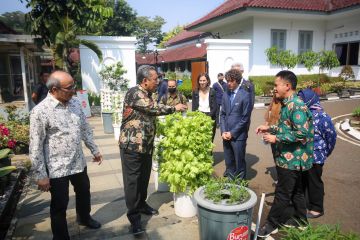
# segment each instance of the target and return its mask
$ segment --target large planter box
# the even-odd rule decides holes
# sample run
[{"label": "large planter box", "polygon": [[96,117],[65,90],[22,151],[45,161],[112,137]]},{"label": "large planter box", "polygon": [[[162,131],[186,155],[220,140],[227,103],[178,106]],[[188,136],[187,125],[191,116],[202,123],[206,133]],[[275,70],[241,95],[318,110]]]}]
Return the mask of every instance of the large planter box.
[{"label": "large planter box", "polygon": [[243,203],[235,205],[231,205],[219,203],[215,203],[205,198],[204,187],[201,187],[193,194],[198,206],[198,211],[199,227],[200,239],[205,240],[215,240],[238,239],[250,239],[252,217],[253,209],[257,201],[257,196],[252,190],[248,189],[250,195],[250,199]]},{"label": "large planter box", "polygon": [[111,134],[114,132],[112,121],[112,113],[103,112],[102,114],[103,126],[104,133]]}]

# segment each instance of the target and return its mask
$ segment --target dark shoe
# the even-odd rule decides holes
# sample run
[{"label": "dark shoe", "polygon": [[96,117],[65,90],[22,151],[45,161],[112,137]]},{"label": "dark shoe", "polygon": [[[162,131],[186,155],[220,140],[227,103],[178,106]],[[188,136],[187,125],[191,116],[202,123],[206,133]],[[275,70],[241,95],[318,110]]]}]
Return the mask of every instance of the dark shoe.
[{"label": "dark shoe", "polygon": [[131,225],[131,233],[134,235],[139,235],[145,232],[145,230],[140,226],[142,225]]},{"label": "dark shoe", "polygon": [[271,224],[267,222],[268,223],[266,223],[259,229],[258,233],[258,237],[265,238],[271,235],[272,234],[276,234],[278,232],[278,228],[275,227]]},{"label": "dark shoe", "polygon": [[158,210],[155,209],[146,204],[145,207],[144,207],[141,209],[140,210],[141,213],[148,215],[157,215],[159,214]]},{"label": "dark shoe", "polygon": [[87,227],[91,229],[98,229],[102,226],[101,225],[98,221],[95,220],[91,217],[90,217],[86,220],[88,221],[82,221],[78,219],[77,221],[79,225],[82,225]]},{"label": "dark shoe", "polygon": [[318,214],[316,214],[316,215],[309,212],[307,214],[307,218],[311,219],[316,218],[318,218],[324,215],[324,212],[322,212]]}]

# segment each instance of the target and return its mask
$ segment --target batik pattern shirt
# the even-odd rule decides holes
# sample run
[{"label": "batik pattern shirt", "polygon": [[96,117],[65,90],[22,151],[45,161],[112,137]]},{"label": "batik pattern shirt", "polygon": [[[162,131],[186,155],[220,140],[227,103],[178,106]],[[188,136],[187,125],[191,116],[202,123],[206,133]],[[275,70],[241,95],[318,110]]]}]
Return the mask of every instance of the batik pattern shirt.
[{"label": "batik pattern shirt", "polygon": [[307,170],[312,167],[313,159],[313,150],[314,133],[312,117],[311,113],[301,99],[295,94],[287,98],[282,101],[283,106],[281,107],[280,118],[278,125],[274,125],[270,127],[270,132],[276,135],[275,154],[276,165],[290,170]]},{"label": "batik pattern shirt", "polygon": [[186,98],[182,93],[178,92],[177,91],[175,96],[172,96],[168,93],[162,96],[160,100],[160,103],[164,105],[175,106],[178,104],[186,104]]},{"label": "batik pattern shirt", "polygon": [[130,89],[126,94],[124,101],[123,114],[119,143],[120,148],[140,153],[152,154],[153,146],[156,128],[155,119],[156,121],[156,116],[170,114],[175,112],[175,107],[159,104],[158,106],[152,98],[150,93],[140,86],[139,85]]},{"label": "batik pattern shirt", "polygon": [[30,137],[29,154],[32,164],[33,173],[35,180],[47,178],[58,178],[82,172],[86,166],[86,161],[82,149],[81,141],[83,140],[93,155],[99,153],[98,148],[94,142],[92,130],[87,121],[86,117],[81,108],[80,101],[76,98],[72,98],[65,106],[50,94],[32,110],[30,116]]},{"label": "batik pattern shirt", "polygon": [[328,156],[330,155],[334,148],[336,143],[336,138],[337,136],[336,131],[330,117],[326,113],[322,111],[312,111],[314,127],[314,163],[319,164],[323,164]]}]

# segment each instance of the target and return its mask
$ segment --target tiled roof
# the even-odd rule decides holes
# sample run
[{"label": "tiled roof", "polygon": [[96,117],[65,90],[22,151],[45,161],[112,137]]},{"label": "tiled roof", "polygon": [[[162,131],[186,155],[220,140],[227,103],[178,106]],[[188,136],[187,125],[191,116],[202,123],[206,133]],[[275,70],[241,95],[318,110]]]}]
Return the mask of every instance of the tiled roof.
[{"label": "tiled roof", "polygon": [[360,0],[227,0],[227,1],[203,17],[186,26],[185,29],[190,29],[198,25],[208,21],[228,14],[238,10],[245,9],[249,7],[254,8],[271,8],[292,10],[309,11],[331,12],[337,10],[348,7],[360,4]]},{"label": "tiled roof", "polygon": [[204,32],[191,32],[184,30],[182,31],[174,37],[170,39],[170,40],[166,42],[166,46],[170,46],[183,41],[191,39],[194,39],[201,35]]},{"label": "tiled roof", "polygon": [[[206,53],[206,45],[204,44],[199,48],[196,47],[195,44],[190,44],[192,45],[187,45],[182,47],[169,49],[162,51],[159,52],[158,59],[158,63],[159,65],[162,61],[167,62],[172,62],[186,60],[196,59],[205,57]],[[136,54],[136,63],[141,65],[142,64],[155,64],[155,57],[154,53],[150,53],[145,55],[140,54]],[[143,56],[145,56],[145,59],[143,59]]]}]

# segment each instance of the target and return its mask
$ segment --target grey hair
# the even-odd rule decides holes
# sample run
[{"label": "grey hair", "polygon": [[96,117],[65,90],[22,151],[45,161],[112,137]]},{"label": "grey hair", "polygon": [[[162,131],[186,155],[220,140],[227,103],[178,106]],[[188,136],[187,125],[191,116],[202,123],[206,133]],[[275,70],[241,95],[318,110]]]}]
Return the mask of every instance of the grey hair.
[{"label": "grey hair", "polygon": [[243,64],[239,63],[233,63],[231,67],[231,69],[238,69],[236,70],[244,71],[244,69]]},{"label": "grey hair", "polygon": [[145,78],[149,78],[150,76],[150,71],[155,71],[156,73],[156,71],[155,67],[148,65],[143,65],[139,67],[137,73],[137,82],[138,84],[142,83],[143,79]]},{"label": "grey hair", "polygon": [[51,91],[53,87],[59,88],[61,87],[60,80],[60,79],[53,77],[55,76],[50,76],[47,81],[46,83],[46,87],[50,90],[48,91]]}]

